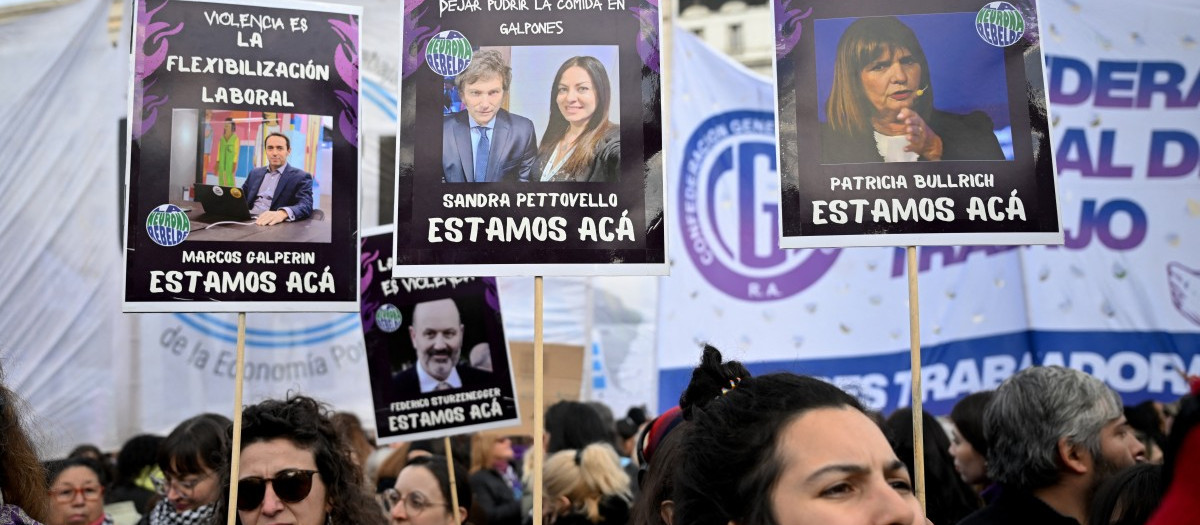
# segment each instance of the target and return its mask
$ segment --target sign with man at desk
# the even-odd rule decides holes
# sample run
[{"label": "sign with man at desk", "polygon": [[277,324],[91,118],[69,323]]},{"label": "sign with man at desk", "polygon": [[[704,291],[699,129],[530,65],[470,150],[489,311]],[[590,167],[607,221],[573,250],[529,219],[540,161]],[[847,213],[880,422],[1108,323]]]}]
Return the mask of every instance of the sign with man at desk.
[{"label": "sign with man at desk", "polygon": [[127,182],[125,311],[355,311],[357,307],[358,103],[358,53],[360,8],[292,1],[264,6],[177,0],[150,7],[138,2]]},{"label": "sign with man at desk", "polygon": [[[330,242],[330,223],[332,219],[332,188],[328,153],[331,145],[326,133],[333,121],[329,116],[295,114],[207,110],[199,127],[200,142],[196,154],[201,161],[194,169],[177,169],[177,164],[172,164],[172,182],[180,182],[184,202],[179,207],[191,211],[192,230],[189,234],[189,240],[276,240],[290,242]],[[276,226],[280,228],[238,228],[238,226]]]}]

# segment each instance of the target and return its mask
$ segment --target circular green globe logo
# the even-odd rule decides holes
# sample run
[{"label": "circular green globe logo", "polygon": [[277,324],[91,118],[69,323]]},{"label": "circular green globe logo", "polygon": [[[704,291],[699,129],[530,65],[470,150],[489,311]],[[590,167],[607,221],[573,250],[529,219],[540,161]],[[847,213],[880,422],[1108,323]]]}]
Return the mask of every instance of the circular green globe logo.
[{"label": "circular green globe logo", "polygon": [[459,75],[470,62],[473,52],[471,45],[465,36],[458,31],[448,30],[439,33],[430,39],[426,47],[425,56],[426,62],[434,72],[444,77]]},{"label": "circular green globe logo", "polygon": [[146,222],[147,233],[152,241],[162,246],[174,246],[183,242],[187,237],[191,229],[190,220],[182,209],[172,204],[163,204],[153,209],[147,217]]},{"label": "circular green globe logo", "polygon": [[385,303],[378,308],[375,313],[375,322],[379,329],[387,333],[391,333],[396,331],[401,327],[403,319],[401,312],[397,307],[389,303]]},{"label": "circular green globe logo", "polygon": [[979,36],[990,45],[998,47],[1006,47],[1015,43],[1025,34],[1025,22],[1019,10],[1010,3],[1002,1],[995,1],[987,4],[977,12],[975,25]]}]

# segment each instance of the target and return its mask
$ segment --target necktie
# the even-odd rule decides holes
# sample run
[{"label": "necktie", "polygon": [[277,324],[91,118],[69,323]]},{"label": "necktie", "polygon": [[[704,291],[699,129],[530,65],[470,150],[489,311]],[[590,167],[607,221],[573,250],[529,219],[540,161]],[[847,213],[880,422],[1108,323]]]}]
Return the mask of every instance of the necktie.
[{"label": "necktie", "polygon": [[452,388],[450,384],[446,382],[442,381],[437,384],[434,390],[439,391],[448,390]]},{"label": "necktie", "polygon": [[486,181],[488,159],[490,152],[490,142],[488,136],[488,128],[483,126],[476,126],[480,133],[480,139],[478,143],[476,155],[474,163],[475,182]]}]

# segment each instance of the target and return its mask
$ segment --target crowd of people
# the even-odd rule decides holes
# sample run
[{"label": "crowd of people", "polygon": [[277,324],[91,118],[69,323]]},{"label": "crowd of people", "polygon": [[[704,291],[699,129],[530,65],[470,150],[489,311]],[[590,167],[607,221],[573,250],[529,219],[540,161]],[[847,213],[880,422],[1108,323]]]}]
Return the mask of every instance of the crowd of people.
[{"label": "crowd of people", "polygon": [[[607,405],[563,400],[545,410],[545,443],[494,432],[376,447],[356,418],[301,394],[244,407],[238,453],[233,455],[233,421],[217,414],[201,414],[181,422],[168,436],[133,436],[114,457],[85,444],[60,461],[39,462],[18,396],[0,384],[0,523],[63,525],[213,525],[226,522],[231,501],[240,525],[297,524],[526,525],[538,511],[545,525],[620,525],[987,524],[1164,525],[1194,523],[1200,512],[1195,483],[1200,466],[1200,378],[1192,378],[1193,393],[1172,404],[1149,402],[1125,408],[1117,394],[1096,378],[1076,370],[1052,366],[1023,369],[993,390],[963,397],[944,421],[923,412],[924,502],[914,484],[913,411],[901,408],[887,417],[868,410],[852,396],[821,379],[785,372],[754,376],[738,361],[725,361],[718,350],[707,346],[679,405],[652,419],[639,407],[616,421]],[[541,509],[532,509],[531,469],[531,446],[544,446]],[[134,509],[136,518],[108,513],[119,506]],[[234,481],[230,460],[238,460]]]}]

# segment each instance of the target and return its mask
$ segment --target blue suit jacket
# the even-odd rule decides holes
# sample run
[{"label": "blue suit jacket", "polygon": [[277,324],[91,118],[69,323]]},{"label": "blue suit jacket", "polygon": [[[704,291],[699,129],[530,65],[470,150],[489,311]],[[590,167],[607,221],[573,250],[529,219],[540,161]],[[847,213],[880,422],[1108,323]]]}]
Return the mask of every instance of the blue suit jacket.
[{"label": "blue suit jacket", "polygon": [[486,175],[476,177],[472,152],[472,141],[469,116],[466,110],[443,117],[443,182],[470,182],[529,181],[536,161],[537,151],[535,131],[532,122],[526,118],[500,109],[495,116],[496,123],[490,139],[491,145]]},{"label": "blue suit jacket", "polygon": [[[313,203],[312,192],[313,180],[311,175],[304,171],[286,164],[272,199],[270,210],[274,211],[284,207],[291,208],[294,221],[305,219],[311,216]],[[252,208],[260,187],[269,167],[252,168],[242,188],[248,208]]]}]

